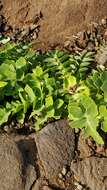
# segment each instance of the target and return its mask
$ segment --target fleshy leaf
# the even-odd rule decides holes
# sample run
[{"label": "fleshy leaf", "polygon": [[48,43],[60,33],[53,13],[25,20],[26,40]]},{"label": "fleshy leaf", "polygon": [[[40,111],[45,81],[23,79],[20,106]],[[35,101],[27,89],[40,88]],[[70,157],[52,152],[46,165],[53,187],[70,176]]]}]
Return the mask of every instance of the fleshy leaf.
[{"label": "fleshy leaf", "polygon": [[104,144],[104,142],[102,138],[97,131],[97,129],[99,121],[97,118],[87,117],[86,123],[85,126],[84,133],[86,138],[90,136],[93,137],[93,138],[95,141],[96,142],[99,144]]},{"label": "fleshy leaf", "polygon": [[57,99],[55,102],[55,108],[57,109],[61,108],[64,103],[65,102],[61,99]]},{"label": "fleshy leaf", "polygon": [[25,66],[26,66],[26,61],[24,57],[20,57],[16,62],[16,64],[15,62],[16,69],[20,69]]},{"label": "fleshy leaf", "polygon": [[84,118],[80,118],[82,119],[75,120],[70,122],[70,127],[73,128],[77,128],[81,129],[85,127],[85,125],[86,119]]},{"label": "fleshy leaf", "polygon": [[100,115],[101,116],[103,120],[101,124],[101,129],[105,132],[107,132],[107,110],[106,106],[103,106],[103,105],[99,107],[99,111]]},{"label": "fleshy leaf", "polygon": [[105,81],[102,86],[101,88],[104,93],[104,99],[107,103],[107,81]]},{"label": "fleshy leaf", "polygon": [[85,110],[85,112],[88,116],[89,115],[93,117],[96,117],[98,114],[97,106],[93,99],[91,97],[82,95],[80,99],[80,103],[81,103]]},{"label": "fleshy leaf", "polygon": [[33,75],[36,77],[40,77],[43,73],[42,67],[38,66],[34,69],[33,70]]},{"label": "fleshy leaf", "polygon": [[46,110],[48,117],[53,117],[54,115],[54,111],[55,113],[53,105],[53,97],[52,96],[48,96],[47,98],[46,96],[45,102]]},{"label": "fleshy leaf", "polygon": [[74,102],[75,103],[69,103],[68,108],[69,115],[68,116],[71,121],[72,119],[75,120],[75,119],[83,117],[84,114],[82,110],[78,105],[78,104]]},{"label": "fleshy leaf", "polygon": [[67,89],[68,90],[76,85],[76,78],[74,76],[68,75],[69,76],[65,77],[64,82],[64,86],[63,84],[64,89]]},{"label": "fleshy leaf", "polygon": [[9,116],[11,113],[11,111],[7,110],[4,108],[0,108],[0,125],[2,125],[4,123],[8,121]]},{"label": "fleshy leaf", "polygon": [[25,90],[29,97],[32,104],[35,100],[35,95],[32,89],[29,85],[26,85],[25,88]]},{"label": "fleshy leaf", "polygon": [[8,83],[3,81],[0,81],[0,88],[5,87]]}]

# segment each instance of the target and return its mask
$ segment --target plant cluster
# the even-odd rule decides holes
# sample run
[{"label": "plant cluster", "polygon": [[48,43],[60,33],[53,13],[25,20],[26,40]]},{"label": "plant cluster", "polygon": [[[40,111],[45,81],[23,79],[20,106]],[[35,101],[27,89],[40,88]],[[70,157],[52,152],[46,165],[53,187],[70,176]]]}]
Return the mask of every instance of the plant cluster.
[{"label": "plant cluster", "polygon": [[98,128],[101,128],[106,133],[107,131],[107,73],[106,69],[92,69],[92,65],[94,58],[94,54],[91,52],[87,52],[77,53],[74,55],[62,51],[56,50],[43,54],[36,53],[30,49],[28,45],[19,44],[19,45],[8,43],[0,49],[0,125],[2,125],[9,121],[14,119],[18,122],[23,124],[25,122],[26,118],[29,119],[33,118],[35,121],[35,130],[39,130],[44,124],[50,120],[57,120],[63,118],[68,118],[71,128],[84,128],[85,137],[92,136],[95,141],[100,144],[104,144],[102,138],[98,132]]}]

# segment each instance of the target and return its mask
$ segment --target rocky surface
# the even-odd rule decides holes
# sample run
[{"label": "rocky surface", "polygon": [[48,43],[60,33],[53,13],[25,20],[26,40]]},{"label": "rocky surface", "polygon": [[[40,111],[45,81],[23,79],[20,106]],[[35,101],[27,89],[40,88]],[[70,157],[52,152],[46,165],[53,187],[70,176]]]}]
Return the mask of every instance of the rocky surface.
[{"label": "rocky surface", "polygon": [[3,190],[19,190],[24,190],[24,186],[22,176],[22,167],[23,159],[21,154],[17,146],[14,141],[10,136],[6,135],[0,134],[0,189]]},{"label": "rocky surface", "polygon": [[56,122],[48,125],[39,132],[37,134],[35,137],[35,140],[38,152],[39,160],[39,162],[41,166],[40,170],[41,174],[42,175],[46,177],[46,179],[48,179],[51,184],[63,186],[63,184],[60,184],[60,180],[58,180],[59,173],[63,170],[63,166],[64,167],[70,166],[70,163],[74,157],[75,143],[75,138],[74,134],[73,129],[72,129],[68,127],[68,123],[66,120],[63,120]]},{"label": "rocky surface", "polygon": [[[32,134],[29,136],[14,134],[0,134],[0,190],[17,190],[60,190],[58,189],[65,190],[107,190],[107,157],[101,156],[100,154],[96,157],[89,154],[91,150],[86,142],[83,137],[83,133],[80,133],[78,143],[77,149],[80,155],[75,157],[75,139],[74,130],[70,129],[66,120],[62,120],[57,122],[49,124],[44,128],[36,134]],[[77,158],[77,160],[74,159]]]},{"label": "rocky surface", "polygon": [[35,167],[37,170],[35,162],[36,156],[34,156],[36,153],[34,146],[34,144],[30,139],[28,140],[23,136],[14,135],[0,134],[0,190],[24,190],[30,190],[31,187],[34,182],[36,181],[37,177]]},{"label": "rocky surface", "polygon": [[1,166],[0,173],[0,190],[13,190],[15,186],[15,190],[47,190],[61,188],[65,189],[71,182],[72,177],[69,169],[69,173],[67,168],[70,168],[70,164],[74,157],[75,141],[74,130],[69,128],[67,120],[62,120],[57,122],[49,124],[39,132],[35,134],[29,136],[14,134],[8,134],[10,135],[4,134],[0,135],[0,168]]},{"label": "rocky surface", "polygon": [[27,137],[23,135],[15,135],[14,138],[15,141],[21,154],[23,158],[22,167],[22,173],[24,186],[25,190],[30,190],[30,189],[33,184],[37,179],[39,177],[38,174],[38,167],[36,163],[37,163],[37,151],[36,146],[34,141],[28,137]]},{"label": "rocky surface", "polygon": [[75,179],[79,182],[80,182],[84,185],[91,189],[92,190],[107,190],[107,158],[90,157],[88,158],[86,158],[80,161],[74,162],[71,163],[71,169],[74,173]]},{"label": "rocky surface", "polygon": [[107,67],[107,46],[103,47],[105,46],[102,46],[96,55],[96,60],[98,64],[102,65]]},{"label": "rocky surface", "polygon": [[81,131],[79,136],[77,148],[79,154],[79,158],[83,158],[81,159],[89,157],[91,154],[91,150],[87,143],[86,138],[85,140],[83,131]]},{"label": "rocky surface", "polygon": [[25,0],[27,1],[19,0],[20,1],[14,0],[1,0],[1,13],[5,17],[8,24],[15,30],[19,28],[21,29],[25,26],[25,29],[23,33],[29,31],[29,27],[32,28],[33,26],[37,21],[38,14],[42,13],[43,16],[39,23],[40,27],[40,31],[38,40],[36,41],[36,45],[41,47],[43,46],[47,46],[47,44],[51,44],[55,43],[59,44],[71,39],[71,35],[76,33],[83,29],[88,28],[89,24],[91,21],[96,22],[100,21],[103,18],[107,17],[107,1],[105,0],[90,0],[92,1],[86,0],[66,0],[68,1],[62,0],[52,0],[54,1],[46,0]]}]

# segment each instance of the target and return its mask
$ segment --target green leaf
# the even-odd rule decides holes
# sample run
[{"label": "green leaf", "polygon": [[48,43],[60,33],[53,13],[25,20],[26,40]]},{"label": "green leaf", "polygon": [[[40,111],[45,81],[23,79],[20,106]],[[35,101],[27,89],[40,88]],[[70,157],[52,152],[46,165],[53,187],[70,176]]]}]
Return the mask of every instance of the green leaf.
[{"label": "green leaf", "polygon": [[48,116],[46,114],[45,117],[38,117],[36,122],[35,123],[35,130],[38,131],[40,130],[45,122],[47,122]]},{"label": "green leaf", "polygon": [[101,117],[107,118],[107,110],[106,106],[102,105],[99,107],[99,112]]},{"label": "green leaf", "polygon": [[70,127],[73,128],[77,128],[81,129],[85,127],[85,123],[86,119],[82,118],[81,119],[75,120],[70,122]]},{"label": "green leaf", "polygon": [[85,127],[84,132],[86,138],[90,136],[93,137],[93,138],[95,141],[96,142],[99,144],[104,144],[104,142],[102,138],[97,131],[97,129],[99,121],[97,118],[89,117],[87,117],[86,123]]},{"label": "green leaf", "polygon": [[5,86],[9,83],[2,81],[0,81],[0,88],[6,87]]},{"label": "green leaf", "polygon": [[4,65],[3,63],[0,67],[0,73],[5,80],[16,80],[16,73],[14,68],[13,65],[9,65],[4,63]]},{"label": "green leaf", "polygon": [[33,70],[33,76],[36,77],[40,77],[43,73],[42,67],[38,66],[34,69]]},{"label": "green leaf", "polygon": [[24,115],[26,113],[29,105],[28,99],[27,101],[23,96],[21,92],[19,92],[19,96],[21,101],[23,105],[23,107]]},{"label": "green leaf", "polygon": [[55,102],[54,104],[56,109],[60,109],[64,103],[64,101],[63,100],[58,98]]},{"label": "green leaf", "polygon": [[29,85],[26,85],[25,87],[25,91],[28,95],[31,103],[33,103],[34,102],[36,97],[32,89]]},{"label": "green leaf", "polygon": [[51,107],[49,106],[53,106],[53,97],[51,96],[47,96],[45,99],[45,104],[46,108]]},{"label": "green leaf", "polygon": [[53,97],[51,96],[49,96],[45,98],[45,103],[47,115],[49,118],[54,116],[55,110],[54,112],[53,101]]},{"label": "green leaf", "polygon": [[101,124],[101,129],[105,132],[107,132],[107,110],[106,106],[102,105],[99,107],[99,112],[101,117],[103,120]]},{"label": "green leaf", "polygon": [[101,89],[104,93],[104,99],[106,103],[107,101],[107,81],[104,81],[103,86],[102,84]]},{"label": "green leaf", "polygon": [[11,113],[11,111],[6,109],[7,108],[0,108],[0,125],[1,125],[7,122],[9,117]]},{"label": "green leaf", "polygon": [[19,101],[17,100],[16,102],[12,102],[11,104],[12,108],[12,114],[15,114],[21,111],[22,109],[23,111],[23,104]]},{"label": "green leaf", "polygon": [[74,102],[75,103],[69,103],[68,108],[68,114],[69,112],[68,118],[71,120],[75,120],[75,119],[83,117],[84,114],[82,110],[78,105],[78,104]]},{"label": "green leaf", "polygon": [[24,110],[20,111],[17,115],[17,121],[22,124],[24,123],[25,115],[23,111]]},{"label": "green leaf", "polygon": [[98,111],[97,106],[93,99],[92,98],[85,95],[82,95],[80,98],[80,102],[84,108],[85,110],[85,114],[88,115],[95,117],[98,115]]},{"label": "green leaf", "polygon": [[26,61],[24,57],[20,57],[16,62],[15,65],[16,69],[20,69],[25,66],[26,66]]},{"label": "green leaf", "polygon": [[102,82],[107,81],[107,71],[104,70],[101,74],[101,78]]},{"label": "green leaf", "polygon": [[82,67],[86,67],[90,65],[90,61],[92,61],[92,59],[84,58],[84,60],[80,65],[80,69]]},{"label": "green leaf", "polygon": [[76,82],[76,78],[73,76],[69,75],[65,77],[64,80],[63,87],[64,89],[68,89],[68,90],[73,87],[77,84]]}]

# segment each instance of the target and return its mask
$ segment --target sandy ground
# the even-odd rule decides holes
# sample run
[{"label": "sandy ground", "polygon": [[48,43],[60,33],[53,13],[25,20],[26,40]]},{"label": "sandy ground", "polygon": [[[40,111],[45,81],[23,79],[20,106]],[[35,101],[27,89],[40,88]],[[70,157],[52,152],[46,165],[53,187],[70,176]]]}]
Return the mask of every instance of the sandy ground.
[{"label": "sandy ground", "polygon": [[88,27],[90,22],[92,21],[94,22],[98,22],[103,18],[107,17],[107,0],[51,0],[18,0],[2,0],[1,4],[3,4],[3,8],[2,8],[1,12],[5,17],[10,25],[15,28],[19,28],[28,26],[30,23],[35,22],[36,15],[40,13],[41,12],[43,16],[43,17],[40,21],[40,30],[39,37],[37,43],[38,43],[42,46],[45,46],[46,44],[61,43],[70,39],[72,35],[73,34]]}]

